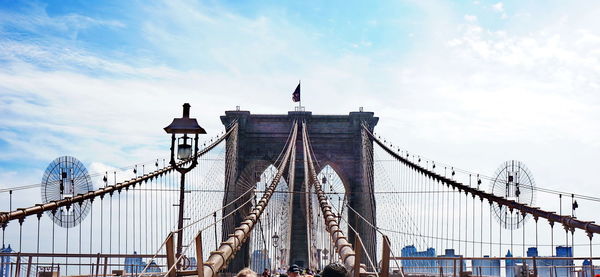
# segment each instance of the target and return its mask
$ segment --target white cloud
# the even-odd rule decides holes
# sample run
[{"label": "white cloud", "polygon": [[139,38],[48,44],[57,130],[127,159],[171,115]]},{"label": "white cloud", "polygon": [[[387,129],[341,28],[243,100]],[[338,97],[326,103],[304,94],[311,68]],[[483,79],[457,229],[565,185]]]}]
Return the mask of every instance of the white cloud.
[{"label": "white cloud", "polygon": [[464,17],[464,19],[468,22],[476,22],[477,20],[477,16],[473,15],[466,14]]},{"label": "white cloud", "polygon": [[502,2],[498,2],[498,3],[492,5],[492,7],[495,11],[500,12],[504,12],[504,4]]},{"label": "white cloud", "polygon": [[501,2],[495,3],[497,4],[492,5],[492,9],[496,12],[500,13],[502,19],[507,19],[508,17],[507,13],[505,11],[504,4]]},{"label": "white cloud", "polygon": [[200,2],[180,1],[164,1],[145,7],[147,18],[143,19],[141,32],[145,38],[162,54],[168,59],[187,68],[214,70],[212,69],[227,70],[234,74],[245,74],[265,69],[278,71],[285,70],[304,70],[308,61],[324,58],[315,41],[319,38],[313,34],[313,30],[304,30],[287,21],[287,16],[284,12],[276,11],[251,17],[236,14],[218,5],[208,5]]},{"label": "white cloud", "polygon": [[[305,103],[313,110],[344,113],[359,106],[375,110],[390,121],[406,124],[413,136],[423,139],[443,136],[450,140],[489,141],[498,142],[517,139],[511,133],[521,132],[520,140],[534,141],[574,137],[592,145],[598,136],[597,127],[580,128],[571,121],[592,127],[598,102],[591,94],[598,86],[598,34],[584,28],[565,37],[549,29],[538,30],[530,35],[514,35],[510,30],[490,31],[476,24],[476,15],[463,16],[469,23],[457,31],[444,34],[447,43],[437,44],[434,36],[431,44],[444,46],[423,48],[407,60],[374,60],[370,57],[351,54],[331,55],[320,50],[310,38],[289,44],[291,38],[307,38],[303,31],[277,18],[260,17],[249,19],[218,9],[209,10],[186,2],[167,2],[160,20],[146,23],[145,31],[151,40],[166,41],[164,51],[185,57],[194,56],[194,45],[202,43],[203,38],[230,29],[228,33],[203,46],[199,56],[215,55],[226,71],[189,70],[185,71],[163,66],[136,67],[123,62],[100,57],[80,49],[68,49],[3,40],[3,58],[12,61],[0,73],[4,114],[11,114],[12,118],[1,121],[5,126],[34,133],[38,130],[51,130],[54,134],[24,140],[9,132],[3,136],[13,145],[25,146],[37,142],[41,146],[30,154],[41,160],[48,160],[63,152],[75,153],[87,160],[118,165],[152,157],[166,142],[161,129],[170,117],[177,115],[182,102],[192,102],[192,110],[213,133],[222,128],[216,117],[224,110],[239,105],[254,112],[271,112],[291,108],[288,95],[297,79],[303,79]],[[78,68],[109,72],[108,76],[97,77],[84,72],[78,72]],[[54,71],[41,70],[27,62],[32,60],[48,66]],[[281,64],[295,64],[288,71],[279,70]],[[279,61],[276,67],[272,61],[283,56],[291,57]],[[424,121],[439,122],[428,126],[419,125]],[[367,92],[377,93],[377,97],[364,97]],[[116,155],[127,149],[128,157]],[[232,42],[223,42],[230,37],[240,38]],[[4,153],[2,159],[10,159],[12,154]],[[335,108],[325,104],[337,101]],[[212,48],[211,43],[226,45]],[[69,143],[76,136],[79,143]],[[433,14],[444,15],[435,8]],[[252,35],[259,43],[250,42]],[[149,14],[158,13],[149,7]],[[309,51],[309,55],[297,54]]]},{"label": "white cloud", "polygon": [[0,11],[0,31],[6,28],[17,27],[18,29],[41,34],[51,32],[64,33],[69,39],[76,39],[80,31],[86,29],[93,27],[100,26],[112,28],[122,28],[126,26],[123,23],[115,20],[107,20],[89,17],[73,13],[59,16],[49,16],[46,12],[44,5],[36,3],[27,3],[29,13],[16,13],[4,11]]}]

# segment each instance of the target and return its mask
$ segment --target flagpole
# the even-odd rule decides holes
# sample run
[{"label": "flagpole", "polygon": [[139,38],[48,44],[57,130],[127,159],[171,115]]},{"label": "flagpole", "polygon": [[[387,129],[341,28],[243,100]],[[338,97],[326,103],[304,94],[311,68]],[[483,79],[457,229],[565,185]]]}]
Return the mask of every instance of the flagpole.
[{"label": "flagpole", "polygon": [[[301,102],[303,101],[301,100],[302,98],[300,94],[299,108],[297,109],[300,111],[302,111],[301,106],[302,108]],[[299,86],[301,86],[301,80],[299,80]]]}]

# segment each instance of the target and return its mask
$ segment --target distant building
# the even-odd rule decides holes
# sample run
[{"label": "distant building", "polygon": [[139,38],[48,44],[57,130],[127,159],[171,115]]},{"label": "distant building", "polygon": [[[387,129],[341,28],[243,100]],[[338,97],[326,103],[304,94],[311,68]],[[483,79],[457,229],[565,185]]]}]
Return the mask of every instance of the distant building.
[{"label": "distant building", "polygon": [[124,263],[124,269],[126,273],[130,273],[137,274],[141,273],[146,266],[146,264],[142,259],[140,256],[136,256],[137,252],[134,251],[133,256],[129,257],[126,257]]},{"label": "distant building", "polygon": [[[557,260],[545,259],[541,258],[536,260],[536,265],[538,269],[538,275],[543,276],[550,276],[550,275],[558,277],[567,276],[572,276],[569,274],[574,264],[573,259],[563,260]],[[563,246],[556,246],[556,257],[573,257],[572,248]]]},{"label": "distant building", "polygon": [[146,272],[151,273],[160,273],[161,271],[160,267],[158,266],[154,260],[151,260],[147,267]]},{"label": "distant building", "polygon": [[266,268],[271,268],[271,262],[268,256],[267,255],[266,251],[260,250],[254,250],[251,256],[251,269],[256,272],[262,272]]},{"label": "distant building", "polygon": [[538,257],[538,249],[535,247],[529,247],[527,251],[527,257]]},{"label": "distant building", "polygon": [[[451,259],[453,260],[448,259],[450,260],[438,260],[438,267],[441,267],[444,275],[454,275],[458,276],[460,273],[461,269],[466,270],[466,264],[464,260],[463,259],[461,264],[461,260],[457,259]],[[462,255],[456,255],[454,249],[445,249],[445,254],[437,257],[447,257],[462,258]]]},{"label": "distant building", "polygon": [[197,261],[195,257],[190,257],[188,258],[189,260],[189,264],[187,268],[189,270],[193,270],[197,269]]},{"label": "distant building", "polygon": [[593,266],[593,273],[592,270],[591,264],[590,260],[586,260],[588,259],[584,260],[582,264],[583,268],[583,276],[581,277],[592,277],[597,274],[600,274],[600,266],[596,265]]},{"label": "distant building", "polygon": [[[439,273],[438,267],[435,260],[401,260],[403,272],[408,273]],[[429,248],[425,251],[418,251],[414,245],[410,245],[405,247],[401,249],[401,257],[436,257],[435,248]]]},{"label": "distant building", "polygon": [[[473,269],[473,275],[478,276],[500,276],[501,268],[501,261],[498,259],[491,259],[487,260],[474,260],[472,261]],[[484,258],[489,258],[489,256],[485,254]]]},{"label": "distant building", "polygon": [[[516,269],[516,265],[518,264],[522,264],[523,260],[519,259],[508,259],[506,260],[505,261],[505,269],[506,275],[507,277],[511,277],[515,276]],[[505,257],[510,258],[514,257],[512,253],[509,249]]]},{"label": "distant building", "polygon": [[[536,259],[536,266],[539,276],[554,276],[556,277],[571,276],[570,273],[573,269],[574,263],[572,259],[559,260],[547,259],[538,256],[538,249],[535,247],[530,247],[527,251],[527,257],[540,257]],[[556,253],[555,257],[573,257],[572,248],[563,246],[558,246],[555,248]],[[533,260],[527,260],[527,264],[531,270],[534,268]],[[591,268],[588,269],[591,271]]]},{"label": "distant building", "polygon": [[[0,259],[0,277],[7,277],[11,276],[11,272],[10,270],[11,268],[10,263],[11,265],[10,256],[2,256]],[[4,246],[0,249],[0,253],[10,253],[14,252],[12,248],[11,248],[9,243],[8,247],[4,247]]]}]

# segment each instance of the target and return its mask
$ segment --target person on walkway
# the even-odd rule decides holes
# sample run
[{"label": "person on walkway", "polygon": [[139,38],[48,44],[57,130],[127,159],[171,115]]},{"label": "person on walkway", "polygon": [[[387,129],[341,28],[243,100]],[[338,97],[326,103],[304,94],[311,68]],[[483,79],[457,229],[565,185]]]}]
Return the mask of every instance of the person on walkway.
[{"label": "person on walkway", "polygon": [[339,263],[331,263],[325,267],[321,273],[321,277],[349,277],[349,273],[343,265]]},{"label": "person on walkway", "polygon": [[299,266],[295,264],[293,264],[288,268],[287,272],[289,277],[299,277],[300,275],[301,270]]},{"label": "person on walkway", "polygon": [[256,273],[257,272],[255,272],[249,268],[244,268],[238,272],[236,276],[237,277],[258,277]]},{"label": "person on walkway", "polygon": [[261,275],[263,277],[269,277],[271,276],[270,271],[268,268],[265,268]]}]

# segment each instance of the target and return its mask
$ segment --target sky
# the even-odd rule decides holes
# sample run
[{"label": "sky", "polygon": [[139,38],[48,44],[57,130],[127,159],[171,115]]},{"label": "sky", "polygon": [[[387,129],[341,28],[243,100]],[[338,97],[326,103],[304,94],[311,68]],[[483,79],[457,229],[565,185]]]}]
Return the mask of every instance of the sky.
[{"label": "sky", "polygon": [[504,160],[522,160],[534,174],[537,186],[588,195],[600,195],[597,173],[600,162],[600,18],[600,2],[594,1],[293,1],[22,1],[4,0],[0,2],[0,189],[39,183],[45,168],[57,156],[74,155],[94,172],[166,156],[170,140],[162,129],[181,113],[181,105],[189,101],[192,113],[212,138],[224,129],[218,117],[237,106],[255,113],[283,114],[295,107],[290,94],[301,79],[303,105],[315,114],[345,114],[363,107],[381,117],[376,131],[394,144],[434,160],[490,176]]}]

